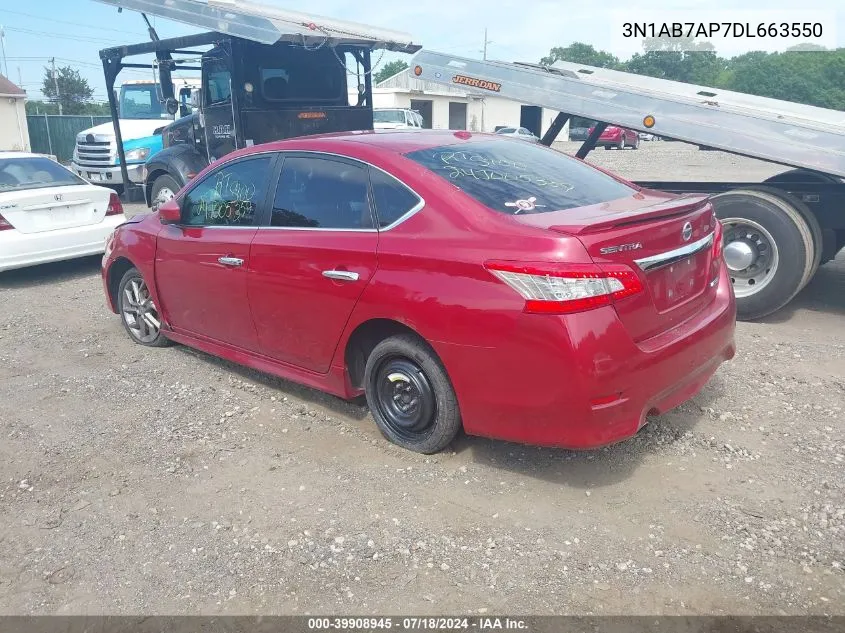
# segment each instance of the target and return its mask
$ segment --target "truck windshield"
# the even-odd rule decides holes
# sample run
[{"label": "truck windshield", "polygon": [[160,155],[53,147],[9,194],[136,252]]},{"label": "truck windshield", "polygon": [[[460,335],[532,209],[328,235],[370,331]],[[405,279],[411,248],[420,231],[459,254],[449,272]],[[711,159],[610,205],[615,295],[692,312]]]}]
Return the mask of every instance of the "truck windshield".
[{"label": "truck windshield", "polygon": [[139,85],[122,85],[120,93],[120,108],[119,113],[121,119],[151,119],[170,118],[159,101],[156,84],[141,84]]},{"label": "truck windshield", "polygon": [[404,111],[400,110],[375,110],[373,113],[374,122],[383,123],[405,123],[405,118]]}]

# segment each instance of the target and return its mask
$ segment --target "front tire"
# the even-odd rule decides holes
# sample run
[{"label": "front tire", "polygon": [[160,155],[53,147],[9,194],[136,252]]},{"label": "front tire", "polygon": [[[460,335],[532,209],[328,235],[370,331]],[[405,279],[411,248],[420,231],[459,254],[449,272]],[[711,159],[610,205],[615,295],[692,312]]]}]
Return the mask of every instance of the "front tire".
[{"label": "front tire", "polygon": [[156,212],[161,205],[174,197],[181,188],[177,181],[171,176],[167,174],[163,174],[154,181],[151,193],[151,207],[153,212]]},{"label": "front tire", "polygon": [[441,451],[451,443],[462,428],[462,423],[456,396],[444,367],[430,347],[414,335],[397,335],[384,340],[375,347],[367,359],[364,376],[365,391],[368,404],[378,428],[388,440],[406,449],[423,454],[432,454]]},{"label": "front tire", "polygon": [[119,284],[117,297],[118,309],[124,327],[132,340],[138,344],[150,347],[165,347],[172,344],[162,333],[160,314],[152,299],[150,292],[139,270],[133,267],[124,274]]}]

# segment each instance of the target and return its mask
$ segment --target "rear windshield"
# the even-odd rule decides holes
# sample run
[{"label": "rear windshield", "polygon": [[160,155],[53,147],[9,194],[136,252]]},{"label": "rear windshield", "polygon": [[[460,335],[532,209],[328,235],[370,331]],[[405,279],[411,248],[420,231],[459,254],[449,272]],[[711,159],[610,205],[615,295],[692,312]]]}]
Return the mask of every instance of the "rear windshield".
[{"label": "rear windshield", "polygon": [[508,214],[540,213],[597,204],[630,196],[634,190],[590,166],[544,146],[508,139],[486,139],[415,151],[405,155],[447,180],[478,201],[491,209]]},{"label": "rear windshield", "polygon": [[0,192],[13,190],[32,189],[47,187],[86,184],[83,180],[51,159],[42,157],[0,158]]}]

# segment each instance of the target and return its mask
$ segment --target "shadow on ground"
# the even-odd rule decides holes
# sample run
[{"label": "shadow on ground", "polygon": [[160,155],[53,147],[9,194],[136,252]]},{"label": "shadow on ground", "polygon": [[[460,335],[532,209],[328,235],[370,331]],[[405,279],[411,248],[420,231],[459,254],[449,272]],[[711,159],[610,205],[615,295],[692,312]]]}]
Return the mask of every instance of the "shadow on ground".
[{"label": "shadow on ground", "polygon": [[821,266],[805,287],[792,301],[779,311],[760,320],[760,322],[772,324],[789,322],[803,311],[809,311],[845,315],[845,251],[835,260]]},{"label": "shadow on ground", "polygon": [[42,264],[35,266],[7,271],[0,273],[0,288],[26,288],[66,281],[100,274],[102,255],[96,255],[88,257],[58,262]]}]

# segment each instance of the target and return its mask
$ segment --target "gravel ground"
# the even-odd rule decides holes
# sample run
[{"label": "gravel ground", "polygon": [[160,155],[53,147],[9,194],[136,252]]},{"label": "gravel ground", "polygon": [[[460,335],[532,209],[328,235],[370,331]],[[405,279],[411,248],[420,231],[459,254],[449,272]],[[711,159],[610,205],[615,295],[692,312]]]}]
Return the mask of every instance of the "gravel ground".
[{"label": "gravel ground", "polygon": [[[452,451],[429,457],[408,453],[382,440],[363,405],[347,403],[180,347],[152,351],[133,344],[105,306],[96,258],[2,274],[0,287],[0,614],[444,613],[715,614],[845,614],[845,257],[824,266],[790,307],[764,322],[738,324],[738,353],[692,402],[652,420],[634,440],[589,454],[536,448],[462,437]],[[771,167],[675,144],[654,143],[636,152],[595,152],[593,159],[633,178],[749,177]]]}]

